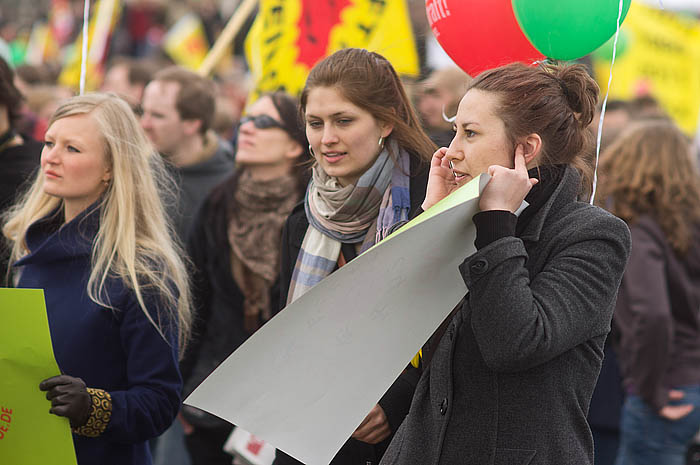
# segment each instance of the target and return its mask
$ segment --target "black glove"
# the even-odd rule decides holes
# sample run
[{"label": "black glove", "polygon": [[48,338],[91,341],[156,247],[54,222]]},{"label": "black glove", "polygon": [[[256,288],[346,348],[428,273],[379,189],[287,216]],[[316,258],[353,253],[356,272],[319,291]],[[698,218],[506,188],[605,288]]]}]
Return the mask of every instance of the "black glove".
[{"label": "black glove", "polygon": [[67,417],[70,421],[71,428],[79,428],[87,423],[91,411],[92,403],[92,399],[82,379],[64,375],[59,375],[47,379],[41,382],[38,388],[42,391],[47,391],[46,398],[51,401],[52,406],[49,412],[58,416]]}]

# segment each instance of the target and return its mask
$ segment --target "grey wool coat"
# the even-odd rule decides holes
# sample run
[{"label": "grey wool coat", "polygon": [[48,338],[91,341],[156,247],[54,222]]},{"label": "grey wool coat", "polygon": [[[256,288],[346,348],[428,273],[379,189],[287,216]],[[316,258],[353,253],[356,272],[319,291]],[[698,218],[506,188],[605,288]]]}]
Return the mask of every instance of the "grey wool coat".
[{"label": "grey wool coat", "polygon": [[615,298],[630,250],[630,233],[624,222],[601,209],[576,200],[580,177],[575,170],[569,166],[550,197],[533,217],[521,235],[498,239],[467,258],[459,268],[469,291],[446,330],[418,384],[409,412],[381,461],[381,465],[579,465],[593,464],[593,442],[586,418],[590,400],[602,362],[604,342],[609,331]]}]

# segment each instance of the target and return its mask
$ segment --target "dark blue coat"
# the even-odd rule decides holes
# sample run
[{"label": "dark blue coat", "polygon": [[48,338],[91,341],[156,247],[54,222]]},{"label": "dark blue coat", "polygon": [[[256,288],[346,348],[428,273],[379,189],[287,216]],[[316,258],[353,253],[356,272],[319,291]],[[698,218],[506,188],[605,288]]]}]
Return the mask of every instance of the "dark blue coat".
[{"label": "dark blue coat", "polygon": [[[165,431],[175,418],[179,407],[182,382],[178,366],[177,331],[172,327],[165,331],[167,342],[149,321],[139,306],[133,291],[125,288],[120,280],[110,280],[106,285],[106,293],[114,310],[98,305],[89,299],[87,291],[92,245],[99,223],[99,209],[89,208],[62,227],[62,215],[55,212],[31,225],[25,237],[30,253],[14,265],[23,267],[18,287],[44,289],[49,324],[55,356],[61,371],[67,375],[82,378],[88,387],[105,390],[112,396],[111,417],[106,428],[98,437],[73,436],[79,465],[102,465],[115,464],[148,465],[151,461],[147,441]],[[145,295],[148,309],[157,321],[157,300]]]}]

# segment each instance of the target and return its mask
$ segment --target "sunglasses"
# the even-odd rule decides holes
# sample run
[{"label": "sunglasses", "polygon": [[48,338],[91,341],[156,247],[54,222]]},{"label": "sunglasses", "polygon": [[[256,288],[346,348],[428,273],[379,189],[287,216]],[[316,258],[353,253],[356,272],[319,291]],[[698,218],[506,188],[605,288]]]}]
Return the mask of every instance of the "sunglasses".
[{"label": "sunglasses", "polygon": [[282,129],[286,131],[286,129],[284,125],[270,116],[265,114],[255,116],[247,115],[241,118],[239,122],[239,126],[244,124],[248,122],[253,122],[254,126],[259,129],[278,128]]}]

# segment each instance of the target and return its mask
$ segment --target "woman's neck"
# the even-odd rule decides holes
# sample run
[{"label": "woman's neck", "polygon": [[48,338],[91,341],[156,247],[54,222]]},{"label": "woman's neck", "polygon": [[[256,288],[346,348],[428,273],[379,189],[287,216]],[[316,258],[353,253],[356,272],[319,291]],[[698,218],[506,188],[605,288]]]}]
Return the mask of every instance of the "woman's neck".
[{"label": "woman's neck", "polygon": [[64,225],[72,221],[72,220],[98,200],[99,196],[91,199],[69,200],[64,199],[63,205],[64,217]]},{"label": "woman's neck", "polygon": [[67,201],[64,205],[64,223],[66,224],[71,222],[84,208],[79,207],[79,206],[72,203],[67,203]]},{"label": "woman's neck", "polygon": [[269,181],[283,177],[290,174],[291,168],[291,164],[288,163],[280,165],[249,165],[245,166],[245,170],[250,173],[251,178],[256,181]]}]

